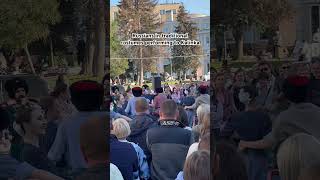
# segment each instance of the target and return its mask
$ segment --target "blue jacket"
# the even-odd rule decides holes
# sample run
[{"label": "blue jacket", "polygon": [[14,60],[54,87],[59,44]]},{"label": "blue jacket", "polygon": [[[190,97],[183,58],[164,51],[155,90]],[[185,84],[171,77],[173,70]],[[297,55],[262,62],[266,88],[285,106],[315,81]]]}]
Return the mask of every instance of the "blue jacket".
[{"label": "blue jacket", "polygon": [[139,170],[138,163],[138,159],[137,154],[134,148],[131,144],[124,142],[119,142],[115,135],[111,134],[110,135],[110,160],[112,164],[116,165],[119,169],[124,179],[124,180],[128,180],[139,179],[139,177],[134,177],[134,173],[137,174],[138,168]]},{"label": "blue jacket", "polygon": [[150,178],[150,171],[146,156],[144,152],[139,145],[135,144],[136,143],[131,142],[124,140],[126,141],[119,140],[122,142],[126,142],[131,144],[134,148],[137,154],[139,166],[139,172],[137,176],[138,176],[143,179],[147,179],[146,180]]}]

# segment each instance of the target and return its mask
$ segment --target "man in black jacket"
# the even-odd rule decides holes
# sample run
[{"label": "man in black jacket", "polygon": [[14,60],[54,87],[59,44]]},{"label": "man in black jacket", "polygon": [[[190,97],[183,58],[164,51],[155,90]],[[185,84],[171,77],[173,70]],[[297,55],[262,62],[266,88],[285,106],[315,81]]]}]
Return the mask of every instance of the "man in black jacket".
[{"label": "man in black jacket", "polygon": [[151,161],[151,154],[147,147],[146,140],[146,134],[148,129],[157,126],[157,122],[155,118],[149,114],[149,105],[146,99],[144,98],[138,98],[136,101],[135,106],[136,114],[133,118],[133,119],[130,123],[131,133],[127,139],[130,141],[135,143],[139,145],[143,150],[147,158],[148,163],[152,162]]},{"label": "man in black jacket", "polygon": [[174,180],[179,172],[182,171],[184,163],[189,147],[194,141],[194,139],[191,131],[181,128],[180,124],[177,120],[179,113],[178,108],[176,104],[173,100],[165,100],[160,107],[160,113],[159,111],[160,118],[159,120],[160,126],[147,130],[146,140],[148,148],[150,151],[152,156],[151,171],[151,176],[153,180]]}]

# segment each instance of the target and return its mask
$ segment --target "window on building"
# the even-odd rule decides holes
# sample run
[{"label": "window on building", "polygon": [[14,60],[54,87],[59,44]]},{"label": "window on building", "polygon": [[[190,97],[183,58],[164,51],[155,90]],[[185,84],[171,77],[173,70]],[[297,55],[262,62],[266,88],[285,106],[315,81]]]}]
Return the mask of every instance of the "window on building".
[{"label": "window on building", "polygon": [[173,11],[173,14],[177,14],[176,10],[175,9],[171,11]]},{"label": "window on building", "polygon": [[166,10],[166,14],[171,14],[171,10]]},{"label": "window on building", "polygon": [[210,38],[208,37],[206,37],[206,44],[210,44]]},{"label": "window on building", "polygon": [[164,10],[160,10],[160,14],[162,15],[165,14],[166,11]]},{"label": "window on building", "polygon": [[312,33],[318,32],[317,31],[317,30],[319,27],[320,20],[319,15],[319,6],[312,6],[311,14],[312,28]]}]

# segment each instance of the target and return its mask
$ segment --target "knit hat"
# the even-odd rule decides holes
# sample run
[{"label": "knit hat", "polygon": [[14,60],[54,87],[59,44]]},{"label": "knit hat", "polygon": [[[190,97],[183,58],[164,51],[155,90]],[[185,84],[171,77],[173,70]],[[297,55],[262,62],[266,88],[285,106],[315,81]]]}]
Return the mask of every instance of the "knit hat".
[{"label": "knit hat", "polygon": [[71,98],[72,102],[79,111],[92,111],[99,110],[103,102],[104,92],[103,85],[102,85],[95,81],[87,80],[82,80],[84,81],[79,81],[74,83],[70,86],[70,90]]},{"label": "knit hat", "polygon": [[7,92],[9,97],[11,98],[15,98],[15,94],[18,89],[20,88],[24,88],[24,89],[27,95],[29,88],[26,82],[26,81],[20,78],[14,78],[10,80],[7,80],[5,84],[5,89]]}]

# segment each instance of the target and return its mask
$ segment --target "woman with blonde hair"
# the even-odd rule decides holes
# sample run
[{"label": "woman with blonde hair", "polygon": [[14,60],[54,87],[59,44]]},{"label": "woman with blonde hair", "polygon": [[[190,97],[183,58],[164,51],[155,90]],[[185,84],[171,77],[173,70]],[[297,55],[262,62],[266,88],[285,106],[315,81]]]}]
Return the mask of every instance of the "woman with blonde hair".
[{"label": "woman with blonde hair", "polygon": [[303,169],[310,167],[316,164],[319,164],[320,160],[320,142],[314,137],[310,135],[303,133],[299,133],[290,137],[282,143],[278,151],[277,156],[277,162],[280,174],[282,180],[298,180],[298,176],[299,176]]},{"label": "woman with blonde hair", "polygon": [[193,131],[195,136],[195,140],[198,141],[199,137],[203,130],[204,125],[209,126],[210,126],[210,105],[208,104],[202,104],[197,108],[196,115],[197,113],[198,124],[193,127],[192,130]]},{"label": "woman with blonde hair", "polygon": [[146,156],[144,152],[139,145],[136,144],[132,142],[127,141],[126,138],[130,135],[131,131],[129,123],[124,119],[123,118],[119,118],[112,122],[113,129],[111,130],[111,134],[114,134],[120,142],[124,142],[129,143],[133,146],[137,154],[139,166],[139,174],[135,174],[134,172],[134,176],[136,179],[140,179],[137,177],[140,177],[142,179],[149,179],[150,177],[150,172]]}]

